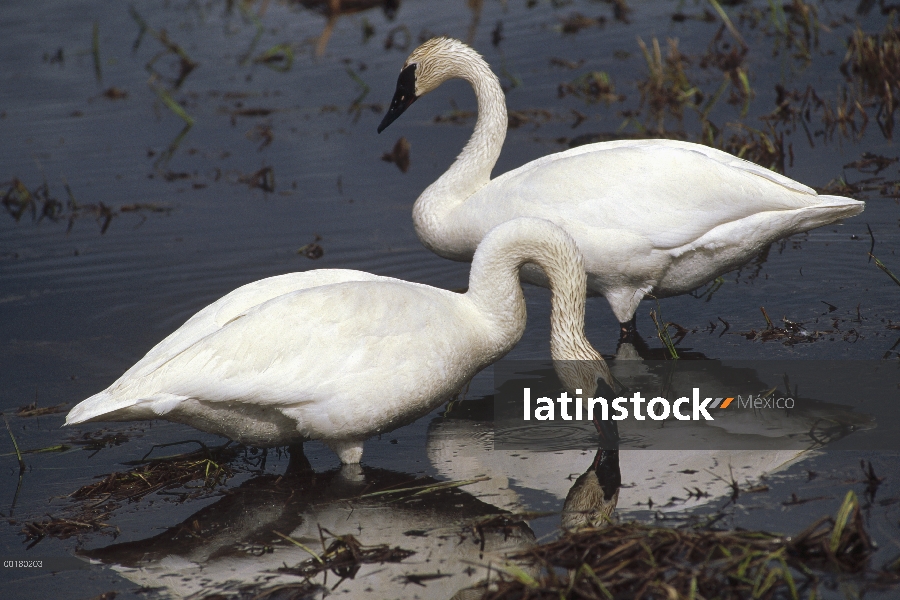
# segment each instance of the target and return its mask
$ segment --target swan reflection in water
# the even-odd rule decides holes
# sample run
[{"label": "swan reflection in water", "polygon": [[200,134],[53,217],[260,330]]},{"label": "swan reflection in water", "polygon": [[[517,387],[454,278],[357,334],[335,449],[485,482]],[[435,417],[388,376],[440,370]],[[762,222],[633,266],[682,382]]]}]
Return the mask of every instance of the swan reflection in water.
[{"label": "swan reflection in water", "polygon": [[[364,545],[384,544],[416,552],[398,563],[364,564],[346,580],[332,572],[312,576],[312,582],[330,588],[335,585],[352,597],[383,597],[448,598],[480,598],[474,586],[489,577],[488,565],[510,562],[504,555],[526,549],[535,543],[534,533],[523,520],[473,496],[467,487],[442,489],[413,497],[409,494],[360,498],[364,493],[440,483],[435,479],[353,464],[318,474],[305,464],[299,469],[293,463],[286,476],[261,475],[243,483],[216,502],[152,538],[121,543],[82,552],[84,556],[109,565],[126,578],[144,587],[163,588],[166,594],[177,597],[260,592],[288,583],[299,584],[303,578],[278,571],[282,566],[292,567],[312,557],[307,551],[280,538],[275,531],[288,536],[312,550],[321,553],[320,527],[336,536],[351,534]],[[563,522],[568,527],[606,523],[615,506],[619,477],[616,451],[598,450],[586,473],[573,484],[563,507]]]},{"label": "swan reflection in water", "polygon": [[[486,566],[506,552],[524,549],[534,543],[534,533],[520,520],[504,520],[504,527],[475,529],[472,524],[503,512],[460,489],[444,489],[401,500],[395,495],[359,499],[363,493],[439,483],[434,479],[365,466],[351,465],[318,474],[309,469],[279,477],[265,474],[247,481],[217,501],[153,538],[122,543],[84,552],[84,556],[112,565],[120,574],[139,585],[159,588],[176,597],[221,593],[226,595],[250,588],[261,590],[288,583],[301,583],[304,578],[277,571],[283,566],[293,566],[312,558],[308,552],[278,537],[277,531],[321,554],[320,527],[336,536],[351,534],[364,545],[387,544],[416,552],[398,563],[366,564],[338,586],[352,597],[392,597],[449,598],[454,590],[471,587],[488,576]],[[312,582],[330,587],[342,579],[332,572],[312,576]]]},{"label": "swan reflection in water", "polygon": [[[814,454],[811,430],[820,442],[832,442],[853,432],[875,426],[872,418],[847,406],[811,401],[796,410],[737,410],[714,422],[630,420],[620,427],[625,446],[618,453],[623,481],[618,500],[619,515],[648,510],[675,511],[689,509],[726,499],[733,493],[732,481],[745,488]],[[437,419],[430,424],[427,449],[429,460],[440,475],[451,480],[489,477],[466,488],[473,495],[502,509],[516,511],[549,508],[568,496],[573,480],[589,470],[596,454],[590,448],[596,434],[590,422],[550,428],[544,425],[503,428],[495,441],[492,399],[488,398],[460,403],[451,414],[466,416]],[[765,390],[768,386],[750,368],[724,366],[717,361],[678,361],[682,369],[667,371],[668,364],[619,359],[609,363],[611,374],[628,389],[639,390],[648,398],[663,385],[668,386],[670,399],[690,395],[693,386],[705,390]],[[532,398],[559,395],[534,391],[551,377],[551,368],[519,374],[509,386],[521,397],[523,376],[533,385]],[[696,449],[684,449],[686,438],[697,442]],[[733,448],[726,450],[711,450],[702,448]]]}]

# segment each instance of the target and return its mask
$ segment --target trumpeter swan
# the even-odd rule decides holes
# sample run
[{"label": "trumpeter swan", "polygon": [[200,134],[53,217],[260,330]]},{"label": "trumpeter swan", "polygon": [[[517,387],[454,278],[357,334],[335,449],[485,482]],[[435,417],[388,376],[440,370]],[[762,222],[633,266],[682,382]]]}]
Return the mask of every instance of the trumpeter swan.
[{"label": "trumpeter swan", "polygon": [[[542,217],[564,228],[575,239],[585,259],[590,294],[605,296],[624,331],[628,331],[639,302],[646,294],[662,297],[685,293],[745,263],[775,240],[861,213],[865,203],[842,197],[821,195],[803,184],[711,147],[673,140],[629,140],[590,144],[543,157],[491,180],[491,172],[501,151],[508,124],[504,94],[496,76],[478,52],[456,39],[433,38],[414,50],[402,68],[391,105],[377,131],[381,132],[417,99],[452,77],[464,79],[473,86],[478,101],[478,117],[472,137],[451,167],[419,196],[412,210],[416,231],[423,245],[444,258],[468,262],[482,238],[495,225],[520,216]],[[546,286],[546,280],[537,269],[524,269],[524,280]]]},{"label": "trumpeter swan", "polygon": [[460,294],[420,284],[353,271],[315,271],[270,278],[243,286],[202,310],[154,348],[107,389],[79,403],[69,412],[65,424],[163,418],[259,447],[289,445],[316,438],[325,442],[345,464],[360,462],[364,439],[414,421],[446,401],[479,371],[505,355],[522,336],[526,320],[525,303],[519,280],[519,268],[530,261],[545,269],[553,292],[551,319],[551,354],[555,360],[577,361],[581,371],[562,378],[573,388],[593,389],[598,376],[608,383],[608,369],[583,334],[586,281],[582,259],[572,238],[558,227],[542,219],[524,218],[504,223],[486,235],[473,260],[468,292]]}]

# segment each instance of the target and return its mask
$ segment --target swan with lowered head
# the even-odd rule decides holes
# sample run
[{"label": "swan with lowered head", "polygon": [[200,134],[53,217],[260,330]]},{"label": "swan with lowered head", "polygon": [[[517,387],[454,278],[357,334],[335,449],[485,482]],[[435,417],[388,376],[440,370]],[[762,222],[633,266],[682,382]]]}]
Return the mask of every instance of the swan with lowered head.
[{"label": "swan with lowered head", "polygon": [[[491,173],[502,148],[508,123],[504,94],[497,78],[482,57],[466,44],[451,38],[433,38],[415,49],[404,64],[390,108],[379,126],[380,133],[417,99],[449,79],[460,78],[472,84],[478,101],[478,116],[473,135],[452,166],[420,195],[412,210],[417,235],[426,247],[445,258],[467,262],[486,233],[497,224],[523,215],[548,219],[566,230],[576,241],[584,257],[590,295],[605,295],[624,332],[632,329],[635,310],[645,294],[663,297],[685,293],[745,263],[775,240],[861,213],[865,203],[842,197],[819,195],[811,188],[752,163],[707,146],[672,140],[628,140],[591,144],[545,156],[491,180]],[[538,270],[525,267],[523,279],[546,287],[547,280]]]},{"label": "swan with lowered head", "polygon": [[67,415],[66,424],[163,418],[258,447],[286,446],[312,439],[322,440],[346,463],[359,463],[366,438],[411,422],[441,405],[482,369],[504,356],[521,339],[526,323],[525,303],[519,280],[519,268],[530,261],[544,269],[553,292],[551,319],[551,354],[555,360],[577,361],[582,369],[563,380],[574,388],[592,389],[599,376],[609,384],[607,365],[583,335],[586,282],[582,260],[574,241],[562,229],[543,219],[523,218],[501,224],[486,235],[473,260],[468,291],[463,295],[437,288],[356,271],[314,271],[269,278],[241,287],[200,311],[105,390],[79,403]]}]

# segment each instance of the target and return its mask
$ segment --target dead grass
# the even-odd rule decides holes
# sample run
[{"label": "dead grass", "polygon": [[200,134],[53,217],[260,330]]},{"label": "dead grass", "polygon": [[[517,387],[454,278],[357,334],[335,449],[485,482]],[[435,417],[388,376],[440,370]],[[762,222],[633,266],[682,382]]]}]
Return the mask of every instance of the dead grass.
[{"label": "dead grass", "polygon": [[880,106],[876,117],[887,137],[891,137],[894,124],[894,117],[900,94],[900,30],[891,21],[880,34],[867,35],[858,26],[848,41],[846,54],[841,65],[841,71],[854,86],[861,97],[873,97],[880,100]]},{"label": "dead grass", "polygon": [[853,327],[842,331],[839,327],[839,319],[833,317],[830,329],[807,329],[804,323],[791,321],[785,317],[781,318],[782,326],[775,326],[763,306],[759,308],[766,322],[766,327],[743,332],[734,332],[735,335],[740,335],[751,341],[767,342],[772,341],[778,341],[788,346],[804,343],[809,343],[828,338],[832,340],[836,337],[840,337],[844,341],[854,342],[860,338],[860,333]]},{"label": "dead grass", "polygon": [[148,203],[140,204],[123,205],[117,208],[106,204],[101,201],[94,203],[84,203],[77,201],[69,185],[64,184],[68,199],[64,202],[52,195],[47,181],[33,189],[29,189],[18,177],[0,185],[0,189],[7,188],[0,198],[0,203],[10,216],[18,222],[26,215],[30,215],[32,221],[38,223],[46,219],[53,222],[68,221],[67,231],[71,231],[76,220],[86,217],[93,217],[100,227],[101,234],[105,233],[115,217],[124,212],[134,211],[161,212],[167,213],[171,211],[170,207]]},{"label": "dead grass", "polygon": [[574,95],[590,103],[601,102],[611,103],[624,101],[626,96],[616,93],[615,88],[607,73],[600,71],[592,71],[578,77],[570,82],[558,84],[558,96],[562,98],[568,95]]},{"label": "dead grass", "polygon": [[823,517],[794,537],[763,532],[698,529],[674,529],[636,523],[628,523],[570,533],[553,542],[537,546],[512,558],[530,561],[540,568],[540,576],[533,578],[517,568],[503,569],[495,588],[488,589],[484,598],[493,600],[510,599],[570,598],[576,599],[649,598],[795,598],[818,593],[820,578],[813,568],[858,573],[866,569],[874,546],[865,530],[857,498],[851,490],[835,517]]},{"label": "dead grass", "polygon": [[641,105],[649,108],[651,118],[655,123],[655,133],[662,135],[665,131],[665,118],[670,116],[681,122],[686,105],[697,108],[703,100],[703,95],[699,88],[691,83],[686,74],[686,68],[690,60],[679,52],[677,39],[668,38],[668,51],[664,60],[658,39],[653,38],[650,48],[638,37],[638,43],[648,68],[648,78],[638,82],[638,88],[641,94]]},{"label": "dead grass", "polygon": [[[342,578],[354,578],[363,564],[393,562],[400,562],[415,552],[382,544],[371,546],[364,546],[351,534],[336,536],[327,530],[319,527],[320,539],[323,550],[321,554],[317,554],[306,546],[287,536],[274,532],[279,536],[300,547],[312,555],[312,557],[292,567],[283,567],[278,569],[279,572],[308,578],[325,571],[329,571]],[[332,540],[326,547],[326,536]]]},{"label": "dead grass", "polygon": [[410,164],[410,152],[411,146],[408,140],[404,137],[400,137],[395,144],[392,150],[383,154],[381,158],[383,161],[393,163],[404,173],[408,171]]},{"label": "dead grass", "polygon": [[38,407],[36,401],[30,404],[21,407],[15,412],[16,416],[25,418],[65,412],[67,404],[64,403],[53,406],[45,407]]},{"label": "dead grass", "polygon": [[[200,497],[222,485],[235,473],[227,463],[238,455],[238,449],[226,446],[212,449],[204,448],[194,452],[167,458],[151,460],[123,473],[116,472],[101,477],[100,481],[81,487],[67,497],[73,503],[57,515],[46,514],[46,520],[25,522],[21,531],[32,547],[46,537],[62,539],[83,533],[104,531],[118,533],[118,528],[107,522],[122,502],[138,501],[151,494],[166,490],[183,489],[182,500]],[[194,486],[188,485],[198,481],[203,483]]]}]

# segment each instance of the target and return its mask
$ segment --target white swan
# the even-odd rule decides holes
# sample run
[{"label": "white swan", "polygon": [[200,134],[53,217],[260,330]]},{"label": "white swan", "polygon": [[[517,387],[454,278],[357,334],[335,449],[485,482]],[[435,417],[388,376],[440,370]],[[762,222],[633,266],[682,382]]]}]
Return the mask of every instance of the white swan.
[{"label": "white swan", "polygon": [[[585,259],[590,294],[605,296],[619,322],[630,326],[638,304],[647,293],[662,297],[685,293],[746,262],[775,240],[861,213],[865,203],[842,197],[818,195],[811,188],[754,164],[707,146],[671,140],[631,140],[590,144],[538,159],[492,180],[490,176],[503,145],[508,123],[503,91],[496,76],[478,53],[458,40],[437,37],[422,44],[409,56],[400,74],[395,95],[378,131],[382,131],[420,97],[450,78],[463,78],[473,86],[478,102],[478,117],[472,137],[451,167],[419,196],[412,210],[416,231],[424,246],[446,258],[467,262],[485,233],[502,221],[521,216],[543,217],[564,228],[575,239]],[[523,278],[546,287],[546,280],[537,270],[525,269]]]},{"label": "white swan", "polygon": [[113,421],[164,418],[254,446],[267,447],[300,443],[309,439],[321,439],[346,463],[359,463],[365,438],[410,423],[445,402],[479,371],[507,353],[522,336],[526,322],[525,303],[518,277],[519,267],[530,261],[545,269],[554,293],[551,317],[551,353],[554,359],[573,360],[589,367],[565,380],[573,387],[592,389],[598,375],[609,381],[605,363],[583,335],[586,282],[582,260],[574,241],[562,230],[545,220],[525,218],[502,224],[486,235],[473,261],[468,292],[463,295],[420,284],[353,271],[316,271],[270,278],[241,287],[199,312],[152,350],[107,389],[77,404],[67,416],[66,425],[98,420]]}]

